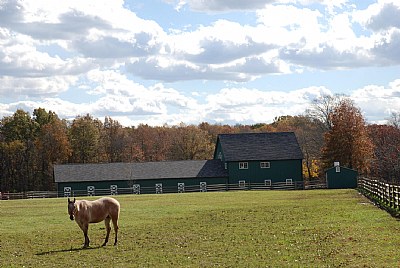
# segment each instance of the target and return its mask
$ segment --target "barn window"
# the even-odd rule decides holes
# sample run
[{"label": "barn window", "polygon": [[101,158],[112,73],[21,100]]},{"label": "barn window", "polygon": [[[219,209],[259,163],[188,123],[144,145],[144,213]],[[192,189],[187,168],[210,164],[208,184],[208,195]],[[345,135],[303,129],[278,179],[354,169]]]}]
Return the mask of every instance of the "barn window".
[{"label": "barn window", "polygon": [[239,162],[239,169],[248,169],[248,162]]},{"label": "barn window", "polygon": [[239,182],[239,185],[240,188],[245,188],[246,184],[246,181],[244,180],[239,180],[238,184]]},{"label": "barn window", "polygon": [[228,165],[225,161],[224,165],[225,169],[228,169]]},{"label": "barn window", "polygon": [[335,169],[336,169],[336,173],[340,173],[341,171],[340,170],[340,166],[336,166]]},{"label": "barn window", "polygon": [[272,184],[272,182],[269,178],[268,180],[264,180],[264,185],[267,186],[271,186]]},{"label": "barn window", "polygon": [[292,185],[293,184],[293,180],[291,179],[286,179],[286,185]]},{"label": "barn window", "polygon": [[265,168],[270,168],[270,162],[260,162],[260,168],[264,169]]},{"label": "barn window", "polygon": [[223,153],[219,152],[218,157],[218,159],[222,160],[222,154]]}]

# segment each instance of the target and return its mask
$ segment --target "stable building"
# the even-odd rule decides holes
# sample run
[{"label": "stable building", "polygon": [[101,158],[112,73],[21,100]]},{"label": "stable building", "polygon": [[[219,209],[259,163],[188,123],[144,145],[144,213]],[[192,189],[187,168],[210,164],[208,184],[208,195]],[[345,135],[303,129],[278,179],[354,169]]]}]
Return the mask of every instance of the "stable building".
[{"label": "stable building", "polygon": [[303,187],[302,168],[303,155],[294,132],[278,132],[274,133],[254,133],[222,134],[218,135],[213,160],[162,161],[158,162],[129,163],[77,164],[55,165],[54,170],[54,176],[60,196],[99,195],[137,193],[161,193],[245,189],[262,189],[287,188],[294,189]]},{"label": "stable building", "polygon": [[325,174],[326,176],[326,180],[327,188],[330,189],[336,189],[357,188],[357,184],[358,172],[355,170],[346,167],[340,166],[339,162],[335,162],[333,167],[326,170]]},{"label": "stable building", "polygon": [[229,184],[238,184],[250,187],[270,186],[279,184],[286,185],[299,185],[299,187],[303,185],[302,168],[302,164],[303,154],[297,140],[296,135],[292,132],[273,132],[271,133],[253,133],[231,134],[222,134],[218,136],[214,154],[214,159],[220,159],[224,165],[229,174]]}]

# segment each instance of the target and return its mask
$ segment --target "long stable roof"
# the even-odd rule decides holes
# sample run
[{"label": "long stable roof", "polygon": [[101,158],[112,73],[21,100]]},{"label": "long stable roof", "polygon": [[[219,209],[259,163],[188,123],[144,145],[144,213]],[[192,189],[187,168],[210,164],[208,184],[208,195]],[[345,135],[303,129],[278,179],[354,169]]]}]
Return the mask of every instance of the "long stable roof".
[{"label": "long stable roof", "polygon": [[227,177],[228,174],[220,160],[189,160],[185,161],[171,161],[151,162],[129,163],[113,163],[91,164],[76,164],[54,165],[54,175],[56,183],[65,182],[101,181],[132,180],[162,179],[187,178],[202,178]]},{"label": "long stable roof", "polygon": [[249,133],[227,134],[222,134],[218,135],[217,145],[220,142],[225,161],[241,161],[264,160],[286,160],[303,159],[303,154],[294,132],[268,132],[266,133]]}]

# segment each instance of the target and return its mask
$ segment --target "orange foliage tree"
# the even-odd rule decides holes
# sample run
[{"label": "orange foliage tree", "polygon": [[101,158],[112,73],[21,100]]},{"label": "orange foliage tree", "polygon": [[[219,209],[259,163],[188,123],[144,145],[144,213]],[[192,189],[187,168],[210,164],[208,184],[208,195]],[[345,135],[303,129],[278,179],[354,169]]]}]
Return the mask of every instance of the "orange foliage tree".
[{"label": "orange foliage tree", "polygon": [[325,144],[322,150],[322,156],[325,168],[331,167],[336,160],[343,166],[355,169],[361,173],[368,173],[370,169],[373,157],[373,144],[368,134],[365,121],[359,108],[355,107],[354,103],[349,99],[342,99],[330,115],[332,127],[325,135]]}]

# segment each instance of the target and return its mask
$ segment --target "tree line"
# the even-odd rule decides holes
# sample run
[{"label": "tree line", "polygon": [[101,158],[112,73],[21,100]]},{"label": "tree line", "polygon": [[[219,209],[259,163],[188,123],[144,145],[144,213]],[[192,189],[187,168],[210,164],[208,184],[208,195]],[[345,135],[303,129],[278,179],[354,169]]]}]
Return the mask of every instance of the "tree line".
[{"label": "tree line", "polygon": [[303,167],[303,175],[305,179],[315,179],[323,176],[324,170],[338,161],[344,166],[355,169],[361,173],[396,182],[400,174],[400,122],[398,114],[393,114],[387,125],[370,125],[366,123],[360,110],[351,100],[341,95],[326,95],[314,101],[303,115],[278,117],[270,124],[262,123],[251,125],[229,125],[202,123],[198,125],[186,125],[182,123],[174,126],[149,126],[144,124],[134,127],[123,126],[117,121],[108,116],[102,121],[88,114],[77,116],[71,121],[60,119],[56,113],[41,108],[35,109],[31,116],[27,111],[17,110],[13,115],[4,117],[0,121],[0,192],[38,190],[54,190],[53,166],[57,164],[76,163],[97,163],[163,161],[212,159],[217,135],[225,133],[295,131],[304,156]]}]

